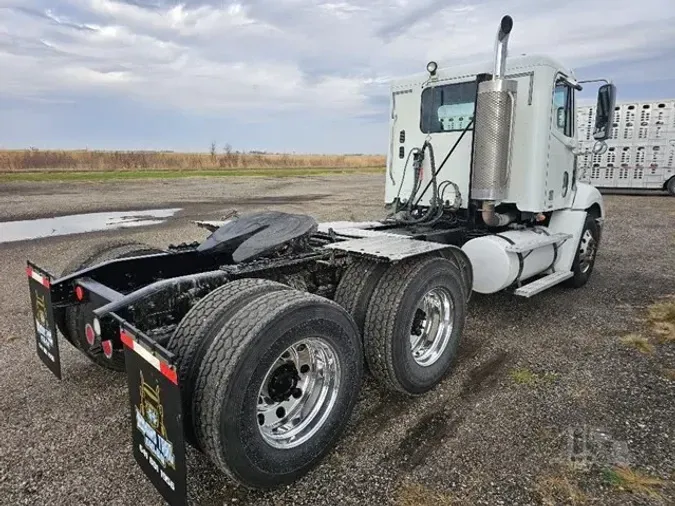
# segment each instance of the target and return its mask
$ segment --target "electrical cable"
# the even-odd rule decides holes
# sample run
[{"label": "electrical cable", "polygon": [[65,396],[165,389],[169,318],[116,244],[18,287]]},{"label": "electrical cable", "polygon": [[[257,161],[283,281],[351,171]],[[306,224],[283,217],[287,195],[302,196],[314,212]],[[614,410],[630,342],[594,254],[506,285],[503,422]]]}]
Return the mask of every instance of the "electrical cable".
[{"label": "electrical cable", "polygon": [[[410,158],[412,154],[421,151],[417,148],[412,148],[409,152],[405,162],[401,180],[398,191],[395,199],[399,199],[405,178],[405,176]],[[414,187],[417,183],[415,182],[413,186]]]},{"label": "electrical cable", "polygon": [[[416,205],[410,207],[410,209],[406,212],[404,217],[395,219],[400,223],[409,225],[414,224],[421,224],[433,220],[437,220],[439,208],[441,217],[443,210],[442,202],[438,202],[438,194],[437,175],[438,171],[435,164],[435,158],[433,146],[427,139],[421,149],[420,170],[422,165],[425,151],[429,150],[429,158],[432,178],[429,184],[433,185],[433,195],[430,206],[422,216],[414,218],[411,213],[415,210]],[[406,204],[406,208],[412,201],[417,191],[421,185],[421,178],[417,178],[420,182],[411,195],[411,199]],[[419,199],[416,201],[419,203]]]},{"label": "electrical cable", "polygon": [[[451,181],[443,181],[439,187],[437,180],[437,176],[450,157],[454,152],[466,133],[473,124],[473,118],[466,126],[452,147],[446,155],[440,166],[436,167],[433,146],[427,138],[421,149],[413,148],[408,154],[396,198],[398,203],[410,157],[414,153],[420,153],[420,159],[415,174],[415,179],[410,197],[403,207],[398,207],[394,213],[385,219],[385,221],[392,221],[407,225],[418,224],[432,225],[444,216],[444,193],[448,186],[453,185],[458,193],[458,186]],[[426,149],[429,151],[431,174],[431,179],[427,184],[424,190],[413,204],[422,182],[420,175]],[[432,187],[432,195],[430,205],[426,212],[420,217],[412,217],[413,213],[431,185]],[[392,217],[400,211],[404,211],[404,217]],[[438,193],[442,188],[442,193]]]},{"label": "electrical cable", "polygon": [[[466,133],[470,128],[475,120],[471,119],[464,129],[455,143],[449,151],[444,159],[440,165],[432,176],[434,176],[438,174],[445,164],[457,147]],[[427,185],[415,204],[413,205],[417,206],[429,188],[431,180]]]}]

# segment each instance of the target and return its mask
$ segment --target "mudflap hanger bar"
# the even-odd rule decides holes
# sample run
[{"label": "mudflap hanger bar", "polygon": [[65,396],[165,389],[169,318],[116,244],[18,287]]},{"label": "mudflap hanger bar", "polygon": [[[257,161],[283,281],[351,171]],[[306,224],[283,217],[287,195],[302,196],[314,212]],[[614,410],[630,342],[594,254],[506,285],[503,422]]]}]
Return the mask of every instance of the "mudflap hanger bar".
[{"label": "mudflap hanger bar", "polygon": [[199,299],[228,280],[228,274],[221,270],[217,270],[160,280],[114,300],[108,300],[92,311],[93,316],[100,320],[102,329],[102,338],[111,339],[114,348],[121,349],[123,345],[120,339],[119,327],[117,319],[145,328],[157,325],[155,313],[168,314],[181,309],[187,312],[187,307],[180,303],[180,294],[187,294],[187,298]]},{"label": "mudflap hanger bar", "polygon": [[173,506],[187,506],[186,461],[182,406],[174,355],[135,327],[114,313],[109,314],[118,321],[120,328],[120,338],[124,347],[132,426],[133,455],[137,463],[167,502]]},{"label": "mudflap hanger bar", "polygon": [[119,312],[140,302],[151,303],[156,307],[160,305],[171,305],[174,301],[174,295],[189,291],[195,296],[199,296],[216,288],[228,279],[228,273],[222,270],[215,270],[165,279],[157,281],[116,300],[112,300],[107,304],[98,308],[93,311],[94,315],[100,318],[111,313]]},{"label": "mudflap hanger bar", "polygon": [[53,292],[55,299],[61,302],[70,301],[75,302],[70,288],[75,281],[80,278],[90,277],[104,285],[113,286],[119,281],[120,277],[128,277],[132,272],[135,283],[139,285],[146,285],[153,282],[158,273],[164,278],[192,273],[196,273],[208,268],[217,268],[213,260],[207,257],[198,255],[193,251],[178,251],[147,254],[128,258],[117,258],[101,262],[56,279],[57,283]]}]

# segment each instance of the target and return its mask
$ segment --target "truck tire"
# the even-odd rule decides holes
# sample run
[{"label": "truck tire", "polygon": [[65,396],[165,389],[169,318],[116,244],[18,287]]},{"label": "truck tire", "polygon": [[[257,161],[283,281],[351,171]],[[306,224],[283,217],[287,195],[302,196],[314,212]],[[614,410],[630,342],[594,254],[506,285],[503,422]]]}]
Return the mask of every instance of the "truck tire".
[{"label": "truck tire", "polygon": [[597,252],[600,236],[600,230],[594,216],[587,215],[578,248],[572,266],[573,277],[566,281],[567,285],[576,288],[584,286],[588,281],[592,273]]},{"label": "truck tire", "polygon": [[361,334],[362,334],[369,302],[376,285],[388,267],[388,264],[384,263],[365,260],[357,260],[350,264],[346,270],[337,286],[333,300],[347,310],[352,316]]},{"label": "truck tire", "polygon": [[334,302],[319,296],[293,290],[261,295],[237,311],[212,343],[203,360],[195,389],[196,433],[202,447],[215,465],[232,479],[245,487],[257,489],[272,489],[291,483],[309,471],[330,451],[342,433],[352,413],[362,382],[362,345],[356,324],[346,310]]},{"label": "truck tire", "polygon": [[364,349],[367,362],[371,373],[385,388],[411,395],[421,395],[436,386],[450,370],[454,362],[466,319],[467,306],[463,283],[454,263],[442,257],[432,256],[419,259],[413,259],[392,265],[383,276],[375,289],[368,308],[364,330]]},{"label": "truck tire", "polygon": [[668,181],[665,186],[667,190],[671,196],[675,196],[675,175],[668,180]]},{"label": "truck tire", "polygon": [[289,286],[264,279],[245,278],[230,282],[212,291],[191,308],[178,325],[167,345],[167,349],[175,354],[179,385],[183,407],[183,422],[186,439],[194,446],[200,450],[192,422],[194,410],[192,396],[200,365],[208,347],[221,329],[226,325],[234,313],[253,299],[262,294],[292,289]]},{"label": "truck tire", "polygon": [[[80,350],[93,362],[105,368],[116,371],[124,371],[124,355],[123,350],[115,350],[111,359],[106,358],[99,346],[93,349],[86,340],[84,332],[84,315],[88,313],[87,303],[69,307],[55,318],[58,327],[65,338]],[[61,275],[62,277],[105,261],[139,255],[161,253],[162,250],[134,241],[115,240],[101,243],[83,252],[71,260],[64,269]]]},{"label": "truck tire", "polygon": [[467,303],[469,302],[473,291],[473,279],[474,277],[472,265],[467,255],[460,248],[452,247],[452,248],[441,250],[438,255],[451,261],[457,269],[457,272],[462,280]]}]

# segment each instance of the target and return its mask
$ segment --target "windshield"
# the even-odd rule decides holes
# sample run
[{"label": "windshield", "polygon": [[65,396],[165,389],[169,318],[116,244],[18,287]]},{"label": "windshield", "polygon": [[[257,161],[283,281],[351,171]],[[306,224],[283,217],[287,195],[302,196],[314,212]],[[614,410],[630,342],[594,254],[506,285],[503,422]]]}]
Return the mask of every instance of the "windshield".
[{"label": "windshield", "polygon": [[464,130],[473,118],[476,93],[476,81],[437,86],[424,89],[421,96],[421,129],[423,133],[434,133],[458,131]]}]

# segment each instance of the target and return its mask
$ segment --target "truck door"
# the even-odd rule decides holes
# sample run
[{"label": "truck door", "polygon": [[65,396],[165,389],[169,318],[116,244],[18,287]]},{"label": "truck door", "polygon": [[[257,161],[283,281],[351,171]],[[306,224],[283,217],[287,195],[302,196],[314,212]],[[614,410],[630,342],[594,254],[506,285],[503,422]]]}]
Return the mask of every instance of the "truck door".
[{"label": "truck door", "polygon": [[573,151],[577,143],[575,136],[574,111],[574,89],[564,81],[557,80],[553,92],[552,109],[551,136],[549,146],[549,160],[547,169],[545,203],[546,209],[557,209],[566,207],[572,202],[572,182],[576,160]]}]

